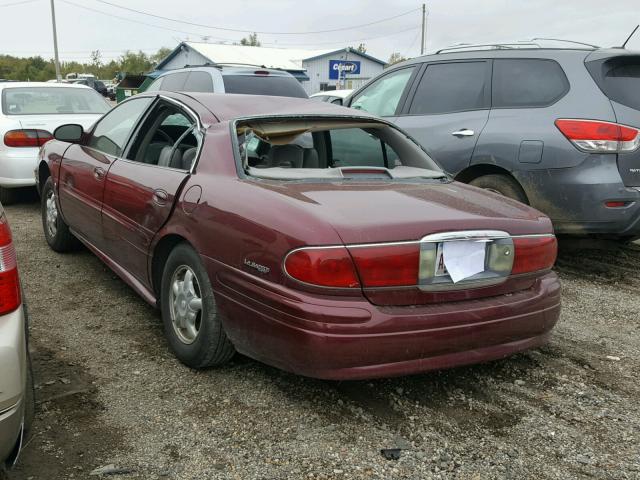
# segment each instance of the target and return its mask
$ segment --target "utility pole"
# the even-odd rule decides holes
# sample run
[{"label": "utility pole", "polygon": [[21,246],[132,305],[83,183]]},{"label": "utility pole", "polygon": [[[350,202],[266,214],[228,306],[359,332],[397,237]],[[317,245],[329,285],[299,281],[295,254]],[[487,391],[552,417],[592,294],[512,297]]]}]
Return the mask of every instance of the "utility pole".
[{"label": "utility pole", "polygon": [[426,6],[423,2],[422,7],[422,28],[421,49],[421,55],[424,55],[425,44],[426,32]]},{"label": "utility pole", "polygon": [[54,0],[50,0],[51,10],[51,14],[53,31],[54,53],[54,59],[56,74],[56,78],[57,82],[61,82],[62,78],[61,75],[59,57],[58,50],[56,25],[55,12]]}]

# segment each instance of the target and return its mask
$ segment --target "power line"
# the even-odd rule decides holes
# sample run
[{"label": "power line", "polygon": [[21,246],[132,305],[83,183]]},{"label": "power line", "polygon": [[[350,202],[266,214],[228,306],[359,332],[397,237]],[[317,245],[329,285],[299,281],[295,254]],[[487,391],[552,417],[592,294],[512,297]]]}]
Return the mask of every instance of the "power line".
[{"label": "power line", "polygon": [[409,14],[419,10],[415,8],[409,11],[400,14],[364,24],[325,30],[296,32],[283,32],[261,31],[250,29],[236,29],[202,24],[171,18],[143,11],[120,5],[104,0],[93,0],[97,2],[143,15],[178,23],[205,28],[219,30],[241,33],[256,33],[268,35],[299,35],[312,34],[329,33],[355,29],[383,23]]},{"label": "power line", "polygon": [[[189,32],[149,23],[124,17],[82,5],[69,0],[58,0],[64,3],[93,12],[125,21],[138,24],[157,29],[180,33],[188,36],[201,37],[206,36],[201,33]],[[388,34],[365,38],[346,40],[339,40],[328,42],[298,43],[284,43],[262,42],[263,45],[282,46],[308,46],[331,45],[342,45],[346,43],[353,43],[383,38],[408,32],[414,30],[405,28],[400,31]],[[238,41],[235,39],[217,37],[206,35],[216,40],[231,42]]]},{"label": "power line", "polygon": [[35,2],[41,0],[22,0],[24,1],[13,2],[4,4],[0,4],[0,8],[8,7],[26,4]]}]

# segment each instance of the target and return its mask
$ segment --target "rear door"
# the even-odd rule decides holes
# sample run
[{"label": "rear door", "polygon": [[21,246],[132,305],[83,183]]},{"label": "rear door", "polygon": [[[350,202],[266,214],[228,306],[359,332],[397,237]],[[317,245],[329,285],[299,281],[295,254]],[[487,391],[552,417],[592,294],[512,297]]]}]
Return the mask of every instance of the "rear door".
[{"label": "rear door", "polygon": [[153,100],[151,97],[137,97],[121,104],[108,113],[99,121],[83,143],[71,145],[66,151],[60,167],[58,196],[62,213],[67,223],[83,237],[100,250],[104,248],[101,223],[101,213],[105,178],[111,165],[122,152],[134,128]]},{"label": "rear door", "polygon": [[413,136],[448,173],[455,175],[469,164],[478,138],[487,122],[490,106],[490,82],[491,62],[483,60],[429,63],[411,93],[400,115],[395,118],[395,123]]},{"label": "rear door", "polygon": [[109,170],[106,180],[103,213],[103,231],[108,255],[144,284],[148,284],[147,266],[150,245],[153,238],[169,217],[181,186],[190,174],[190,170],[197,156],[201,142],[201,135],[196,119],[175,104],[160,100],[141,124],[122,159],[118,159]]},{"label": "rear door", "polygon": [[[585,64],[595,81],[611,102],[616,118],[617,123],[634,127],[640,129],[640,55],[631,53],[632,54],[603,54],[598,52],[587,57]],[[618,155],[618,167],[623,183],[627,186],[640,186],[640,148],[632,152]]]}]

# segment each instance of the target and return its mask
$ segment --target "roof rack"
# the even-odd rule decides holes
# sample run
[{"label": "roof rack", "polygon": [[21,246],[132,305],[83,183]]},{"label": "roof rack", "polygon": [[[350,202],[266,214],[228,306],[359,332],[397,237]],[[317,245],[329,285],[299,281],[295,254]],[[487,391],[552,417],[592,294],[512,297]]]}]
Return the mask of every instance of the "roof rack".
[{"label": "roof rack", "polygon": [[538,42],[543,41],[548,41],[568,43],[575,45],[579,45],[593,49],[601,48],[599,46],[577,41],[549,38],[534,38],[528,41],[521,41],[506,43],[467,44],[463,43],[454,45],[437,50],[434,54],[438,54],[455,51],[494,50],[508,49],[506,50],[533,48],[537,49],[548,48],[562,48],[560,47],[545,47]]},{"label": "roof rack", "polygon": [[264,65],[254,64],[250,63],[230,62],[217,62],[213,65],[222,66],[247,66],[261,68],[265,69],[268,68],[278,70],[278,68],[268,67]]}]

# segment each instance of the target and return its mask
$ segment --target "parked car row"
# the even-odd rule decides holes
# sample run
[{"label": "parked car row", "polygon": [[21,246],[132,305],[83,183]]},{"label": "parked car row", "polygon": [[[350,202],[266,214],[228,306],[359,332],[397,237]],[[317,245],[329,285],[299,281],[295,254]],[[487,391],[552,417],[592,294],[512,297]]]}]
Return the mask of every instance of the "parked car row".
[{"label": "parked car row", "polygon": [[[635,169],[639,139],[636,100],[627,88],[637,82],[637,56],[621,50],[541,49],[443,53],[398,64],[355,92],[309,101],[299,82],[286,72],[239,65],[191,67],[162,74],[146,90],[111,109],[96,92],[79,85],[2,84],[1,159],[15,160],[0,176],[0,200],[10,200],[10,186],[38,185],[44,237],[54,252],[68,252],[84,244],[162,315],[167,342],[178,359],[193,369],[222,365],[237,352],[293,373],[328,379],[358,379],[408,374],[495,359],[544,344],[560,315],[560,283],[552,269],[557,255],[556,233],[601,234],[626,239],[640,235]],[[0,436],[0,456],[17,451],[23,423],[9,435],[4,452]],[[0,289],[3,268],[15,272],[15,256],[8,249],[0,262]],[[27,418],[22,406],[15,418]]]}]

